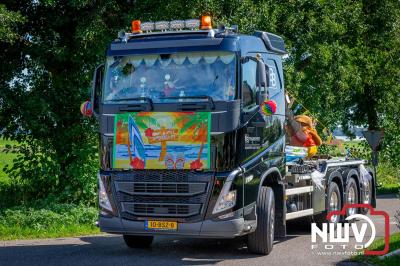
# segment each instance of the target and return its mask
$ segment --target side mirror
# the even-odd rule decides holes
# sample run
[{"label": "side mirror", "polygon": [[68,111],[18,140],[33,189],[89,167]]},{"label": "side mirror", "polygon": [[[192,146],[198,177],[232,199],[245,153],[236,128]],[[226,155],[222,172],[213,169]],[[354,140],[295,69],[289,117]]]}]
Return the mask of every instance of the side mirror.
[{"label": "side mirror", "polygon": [[265,101],[266,99],[267,98],[265,93],[261,91],[257,91],[256,94],[256,104],[259,105]]},{"label": "side mirror", "polygon": [[256,81],[256,85],[259,87],[267,87],[267,79],[266,68],[265,64],[261,60],[257,60],[257,66]]},{"label": "side mirror", "polygon": [[93,78],[92,92],[91,95],[91,107],[95,116],[97,116],[99,112],[99,109],[102,96],[102,84],[104,73],[104,64],[101,64],[96,67]]},{"label": "side mirror", "polygon": [[93,114],[93,110],[92,106],[91,101],[86,101],[82,103],[80,107],[80,110],[83,116],[87,117],[91,117]]},{"label": "side mirror", "polygon": [[256,81],[256,85],[259,89],[256,94],[256,104],[258,105],[262,103],[265,99],[266,93],[266,89],[268,85],[267,78],[267,74],[266,69],[267,67],[262,60],[257,60],[257,66]]}]

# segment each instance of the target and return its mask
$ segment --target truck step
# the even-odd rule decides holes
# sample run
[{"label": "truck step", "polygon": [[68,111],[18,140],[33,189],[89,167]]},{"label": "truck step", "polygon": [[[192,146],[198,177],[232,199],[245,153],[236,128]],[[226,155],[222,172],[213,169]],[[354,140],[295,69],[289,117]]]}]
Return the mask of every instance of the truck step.
[{"label": "truck step", "polygon": [[313,190],[313,186],[304,186],[306,187],[302,187],[296,188],[286,189],[286,196],[301,194],[307,193],[311,193]]},{"label": "truck step", "polygon": [[286,220],[289,220],[301,217],[313,215],[313,209],[311,208],[312,209],[307,209],[299,211],[287,213],[286,216]]}]

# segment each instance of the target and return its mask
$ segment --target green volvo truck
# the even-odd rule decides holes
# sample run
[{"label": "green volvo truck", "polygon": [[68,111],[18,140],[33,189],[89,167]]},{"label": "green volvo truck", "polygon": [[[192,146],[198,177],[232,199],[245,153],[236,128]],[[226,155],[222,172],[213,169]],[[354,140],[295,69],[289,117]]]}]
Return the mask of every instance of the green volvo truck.
[{"label": "green volvo truck", "polygon": [[[114,234],[121,234],[129,247],[149,247],[156,235],[171,235],[208,238],[233,238],[247,235],[249,252],[267,255],[272,250],[274,238],[286,237],[286,221],[308,216],[316,221],[323,221],[328,211],[339,210],[347,203],[368,203],[375,207],[375,180],[371,172],[363,167],[364,161],[353,159],[304,159],[288,161],[285,149],[288,141],[285,129],[287,116],[282,58],[286,53],[283,38],[269,32],[257,31],[251,35],[239,34],[237,26],[212,28],[210,17],[205,16],[200,19],[150,22],[132,21],[132,33],[120,32],[107,48],[104,63],[96,67],[89,106],[99,123],[99,141],[100,167],[98,176],[99,200],[99,226],[101,231]],[[273,101],[277,109],[272,113],[261,112],[260,107],[267,100]],[[348,209],[348,215],[364,211],[364,209]],[[330,222],[339,222],[345,217],[334,216]]]}]

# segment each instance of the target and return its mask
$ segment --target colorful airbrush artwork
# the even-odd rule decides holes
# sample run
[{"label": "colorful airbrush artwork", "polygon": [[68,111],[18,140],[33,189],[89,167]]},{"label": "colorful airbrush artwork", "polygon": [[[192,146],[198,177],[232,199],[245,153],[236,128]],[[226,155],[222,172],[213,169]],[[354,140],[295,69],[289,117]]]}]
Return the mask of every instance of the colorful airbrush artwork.
[{"label": "colorful airbrush artwork", "polygon": [[129,113],[117,114],[115,118],[114,133],[113,168],[126,169],[210,169],[210,138],[211,114],[207,112],[139,112],[137,113]]}]

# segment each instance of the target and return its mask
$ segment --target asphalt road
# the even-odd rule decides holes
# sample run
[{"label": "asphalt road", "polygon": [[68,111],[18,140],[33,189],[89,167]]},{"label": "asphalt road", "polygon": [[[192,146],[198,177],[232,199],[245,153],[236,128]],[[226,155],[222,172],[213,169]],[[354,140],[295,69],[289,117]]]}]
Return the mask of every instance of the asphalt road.
[{"label": "asphalt road", "polygon": [[[153,244],[152,248],[148,250],[132,249],[127,248],[120,236],[109,235],[91,236],[76,238],[67,238],[38,240],[0,241],[0,265],[135,265],[211,265],[215,264],[222,265],[311,265],[345,265],[349,255],[321,255],[311,250],[310,226],[303,220],[288,223],[288,235],[286,239],[276,241],[272,253],[267,256],[248,254],[244,239],[224,240],[188,239],[172,237],[158,237]],[[378,198],[377,210],[386,210],[390,216],[391,233],[397,230],[393,216],[396,210],[400,208],[400,200],[393,195]],[[376,225],[377,235],[383,236],[383,219],[371,217]]]}]

